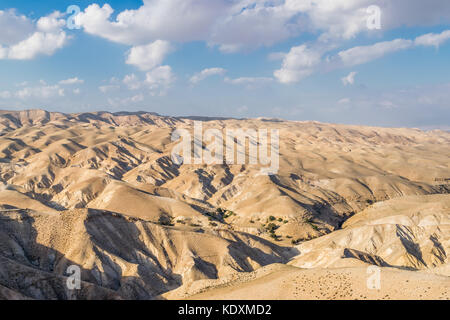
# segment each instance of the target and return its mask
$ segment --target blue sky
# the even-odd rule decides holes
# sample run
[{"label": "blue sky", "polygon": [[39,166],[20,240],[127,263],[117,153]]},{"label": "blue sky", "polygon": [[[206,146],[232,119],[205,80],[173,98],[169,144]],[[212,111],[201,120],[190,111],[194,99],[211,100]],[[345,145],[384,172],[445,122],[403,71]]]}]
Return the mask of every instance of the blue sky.
[{"label": "blue sky", "polygon": [[[450,3],[445,0],[401,0],[395,1],[373,0],[207,0],[49,1],[10,1],[0,0],[0,109],[19,109],[42,108],[52,111],[75,112],[98,111],[151,111],[169,115],[187,115],[249,117],[274,117],[295,120],[313,120],[338,123],[429,128],[448,128],[450,123]],[[82,12],[74,19],[81,29],[69,30],[67,8],[76,4]],[[378,11],[366,11],[372,4]]]}]

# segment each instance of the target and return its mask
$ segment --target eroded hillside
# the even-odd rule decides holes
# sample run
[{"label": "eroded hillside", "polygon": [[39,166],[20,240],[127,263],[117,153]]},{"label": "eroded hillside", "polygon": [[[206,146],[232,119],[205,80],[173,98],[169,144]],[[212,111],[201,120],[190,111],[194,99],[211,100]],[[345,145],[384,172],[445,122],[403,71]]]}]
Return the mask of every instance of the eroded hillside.
[{"label": "eroded hillside", "polygon": [[[112,298],[141,299],[186,297],[204,290],[203,282],[216,281],[227,283],[224,279],[250,273],[275,263],[290,264],[289,268],[343,268],[373,265],[401,270],[427,270],[445,277],[449,247],[450,133],[442,131],[423,132],[417,129],[378,128],[258,119],[203,119],[203,129],[278,129],[280,133],[280,163],[278,173],[270,176],[260,174],[261,165],[235,165],[175,164],[170,154],[176,144],[170,137],[175,129],[193,129],[194,119],[165,117],[149,113],[100,113],[64,114],[36,110],[18,112],[0,111],[0,260],[0,296],[11,298],[24,297],[48,299],[91,298]],[[83,290],[73,293],[65,287],[65,271],[72,263],[82,267]]]}]

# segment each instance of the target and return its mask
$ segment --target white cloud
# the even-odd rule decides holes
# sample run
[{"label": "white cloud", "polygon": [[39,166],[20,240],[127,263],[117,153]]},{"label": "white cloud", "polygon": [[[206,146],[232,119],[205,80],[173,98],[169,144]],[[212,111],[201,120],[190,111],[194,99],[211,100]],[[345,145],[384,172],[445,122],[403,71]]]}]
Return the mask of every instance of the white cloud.
[{"label": "white cloud", "polygon": [[67,40],[66,32],[62,32],[56,33],[47,33],[37,32],[35,33],[27,39],[9,48],[8,57],[9,59],[22,60],[27,60],[32,59],[39,55],[52,55],[57,50],[61,48],[66,44]]},{"label": "white cloud", "polygon": [[170,87],[175,80],[175,77],[170,66],[161,66],[150,71],[146,73],[145,85],[149,88],[152,95],[162,95],[166,94],[166,92]]},{"label": "white cloud", "polygon": [[[167,91],[175,81],[176,79],[174,75],[170,66],[161,66],[153,69],[147,72],[145,80],[140,80],[139,77],[134,74],[130,74],[125,76],[122,82],[129,90],[149,90],[151,95],[165,95]],[[107,86],[99,87],[100,91],[106,92],[112,89],[114,85],[112,86]]]},{"label": "white cloud", "polygon": [[104,93],[115,90],[120,88],[120,86],[116,85],[106,85],[102,86],[99,86],[99,90]]},{"label": "white cloud", "polygon": [[410,40],[400,39],[396,39],[391,41],[380,42],[372,45],[355,47],[338,53],[344,65],[348,66],[352,66],[362,64],[382,57],[387,54],[406,49],[413,47],[414,42]]},{"label": "white cloud", "polygon": [[442,44],[450,39],[450,30],[446,30],[439,34],[437,34],[431,33],[420,36],[415,39],[415,43],[416,45],[427,46],[433,46],[438,47]]},{"label": "white cloud", "polygon": [[128,64],[136,66],[142,70],[149,70],[161,65],[163,61],[166,56],[172,49],[169,41],[157,40],[147,45],[137,46],[133,47],[129,52],[126,62]]},{"label": "white cloud", "polygon": [[82,84],[83,84],[85,80],[79,79],[76,77],[73,78],[70,78],[65,80],[61,80],[59,83],[59,84],[64,85]]},{"label": "white cloud", "polygon": [[384,108],[386,109],[390,109],[397,108],[398,106],[392,102],[387,100],[386,100],[379,102],[379,105]]},{"label": "white cloud", "polygon": [[233,79],[227,78],[223,80],[227,83],[235,85],[243,85],[249,88],[251,88],[266,84],[273,82],[274,78],[264,77],[242,77]]},{"label": "white cloud", "polygon": [[65,94],[64,89],[62,89],[57,85],[43,85],[45,86],[31,87],[26,87],[20,90],[15,93],[15,96],[21,99],[35,98],[42,99],[47,99],[57,97],[61,97],[65,96]]},{"label": "white cloud", "polygon": [[367,21],[370,15],[367,11],[368,6],[375,5],[380,7],[382,14],[382,27],[384,31],[406,25],[429,25],[450,23],[450,8],[447,0],[430,0],[425,3],[421,0],[398,0],[394,1],[376,0],[208,0],[144,0],[142,6],[135,10],[123,10],[113,19],[113,9],[108,3],[101,7],[96,4],[90,5],[76,18],[76,22],[82,26],[86,32],[112,41],[135,46],[149,43],[159,39],[178,42],[202,41],[219,46],[220,50],[229,52],[262,46],[268,46],[305,32],[322,33],[319,39],[323,42],[350,39],[362,32],[370,32],[367,27]]},{"label": "white cloud", "polygon": [[0,34],[0,44],[8,45],[12,45],[26,39],[26,38],[32,34],[34,30],[34,26],[31,20],[23,15],[18,15],[15,10],[8,10],[4,11],[0,10],[0,30],[3,30]]},{"label": "white cloud", "polygon": [[137,90],[141,88],[142,87],[142,83],[141,82],[135,74],[131,74],[125,76],[122,82],[127,86],[129,90]]},{"label": "white cloud", "polygon": [[73,93],[77,95],[81,93],[81,90],[78,88],[77,88],[73,90]]},{"label": "white cloud", "polygon": [[350,72],[347,76],[342,78],[341,80],[344,85],[345,86],[349,85],[353,85],[355,81],[355,77],[357,74],[357,72]]},{"label": "white cloud", "polygon": [[230,6],[229,1],[223,0],[212,1],[208,0],[144,0],[144,4],[136,10],[126,10],[119,13],[114,21],[109,19],[114,11],[108,3],[101,7],[96,4],[92,4],[76,17],[76,23],[82,26],[86,32],[112,41],[130,45],[142,45],[160,39],[171,41],[189,41],[204,40],[214,23]]},{"label": "white cloud", "polygon": [[297,35],[306,30],[304,23],[297,17],[302,13],[298,10],[293,10],[285,5],[284,1],[234,1],[234,5],[213,25],[212,30],[207,41],[214,44],[218,44],[221,51],[227,53],[231,53],[245,49],[251,49],[263,46],[267,47],[284,40]]},{"label": "white cloud", "polygon": [[[325,60],[321,58],[329,51],[335,49],[335,45],[331,46],[325,46],[315,43],[314,46],[303,45],[292,47],[289,53],[285,54],[281,69],[275,71],[274,75],[280,83],[293,83],[298,82],[311,75],[319,70],[328,71],[340,68],[364,64],[398,51],[410,49],[420,45],[427,46],[438,46],[450,39],[450,30],[437,34],[432,33],[420,36],[413,40],[405,39],[398,39],[380,42],[371,45],[354,47],[349,49],[338,52],[337,55],[327,56]],[[351,72],[347,77],[341,79],[344,85],[353,85],[356,73]],[[278,52],[276,56],[282,56]]]},{"label": "white cloud", "polygon": [[341,98],[338,102],[338,104],[347,104],[351,102],[350,98],[343,98],[342,100]]},{"label": "white cloud", "polygon": [[279,82],[284,83],[292,83],[297,82],[313,73],[315,68],[321,63],[321,53],[316,50],[309,47],[305,45],[301,45],[296,47],[292,47],[289,53],[284,57],[281,69],[275,71],[274,74],[275,78],[277,78]]},{"label": "white cloud", "polygon": [[222,76],[227,72],[225,69],[221,68],[207,68],[198,73],[194,74],[190,79],[191,84],[195,84],[207,78],[208,77],[216,75],[220,75]]},{"label": "white cloud", "polygon": [[12,95],[11,94],[9,91],[2,91],[4,92],[0,92],[0,98],[5,99],[7,99],[11,98]]},{"label": "white cloud", "polygon": [[62,28],[65,24],[65,20],[61,19],[62,14],[56,11],[49,15],[38,19],[35,24],[23,16],[17,16],[14,11],[0,11],[0,27],[2,27],[2,34],[0,37],[0,59],[27,60],[32,59],[39,55],[52,55],[67,44],[68,37]]},{"label": "white cloud", "polygon": [[117,108],[118,107],[128,107],[128,106],[136,104],[143,101],[145,99],[143,94],[138,94],[133,96],[124,98],[108,98],[108,103],[112,106]]},{"label": "white cloud", "polygon": [[66,24],[66,23],[65,19],[62,19],[63,15],[63,14],[57,11],[56,11],[51,14],[47,16],[42,17],[38,20],[36,25],[38,31],[46,33],[58,33]]}]

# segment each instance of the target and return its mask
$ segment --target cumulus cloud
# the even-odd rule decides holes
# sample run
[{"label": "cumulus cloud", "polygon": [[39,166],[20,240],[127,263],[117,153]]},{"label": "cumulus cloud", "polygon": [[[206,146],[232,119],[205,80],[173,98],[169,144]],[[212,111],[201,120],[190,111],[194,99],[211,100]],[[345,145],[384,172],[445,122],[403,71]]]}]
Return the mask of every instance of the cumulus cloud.
[{"label": "cumulus cloud", "polygon": [[219,45],[220,52],[231,53],[249,48],[251,49],[263,46],[267,47],[284,40],[298,35],[302,32],[308,30],[300,18],[301,10],[294,10],[286,5],[284,1],[234,1],[234,5],[212,26],[212,31],[206,41]]},{"label": "cumulus cloud", "polygon": [[32,34],[35,28],[31,20],[23,15],[19,15],[15,10],[8,10],[4,11],[0,10],[0,28],[2,31],[0,34],[0,44],[8,45],[12,45],[21,41],[25,39]]},{"label": "cumulus cloud", "polygon": [[450,22],[450,10],[447,0],[430,0],[425,3],[421,0],[399,0],[393,1],[375,0],[216,0],[144,0],[142,6],[134,10],[123,10],[113,19],[114,10],[108,3],[101,7],[97,4],[90,5],[76,18],[76,22],[83,27],[86,32],[117,42],[135,46],[149,43],[159,39],[178,42],[201,41],[219,45],[220,51],[233,52],[250,47],[268,46],[305,32],[322,32],[321,40],[325,42],[338,39],[349,39],[364,31],[368,32],[367,21],[370,16],[366,9],[372,5],[378,6],[382,13],[382,26],[384,30],[392,29],[403,25],[426,25]]},{"label": "cumulus cloud", "polygon": [[414,42],[410,40],[400,39],[394,39],[396,40],[389,41],[379,42],[375,44],[367,46],[360,46],[356,47],[343,51],[339,52],[338,54],[345,66],[350,66],[362,64],[382,57],[387,54],[406,49],[413,47]]},{"label": "cumulus cloud", "polygon": [[25,17],[16,15],[15,11],[0,11],[0,27],[2,27],[2,34],[0,37],[0,59],[25,60],[29,60],[41,55],[53,55],[59,49],[65,46],[68,41],[68,37],[62,28],[65,24],[65,20],[61,18],[62,14],[56,11],[49,15],[39,18],[35,24]]},{"label": "cumulus cloud", "polygon": [[438,47],[450,39],[450,30],[446,30],[439,34],[437,34],[431,33],[420,36],[415,39],[415,43],[416,45],[427,46],[433,46]]},{"label": "cumulus cloud", "polygon": [[[321,46],[316,43],[313,45],[303,45],[292,47],[290,51],[284,55],[284,57],[281,69],[275,71],[274,76],[279,82],[288,84],[298,82],[307,77],[320,70],[330,71],[338,68],[342,68],[365,64],[393,53],[404,50],[411,49],[417,46],[434,46],[438,47],[450,39],[450,30],[446,30],[439,34],[431,33],[420,36],[414,39],[396,39],[388,41],[378,42],[371,45],[353,47],[323,58],[327,53],[335,48],[335,46]],[[344,85],[353,85],[356,73],[352,72],[346,77],[341,79]],[[282,53],[277,53],[277,56],[282,56]]]},{"label": "cumulus cloud", "polygon": [[120,89],[120,86],[116,85],[106,85],[102,86],[99,86],[99,90],[104,93],[118,89]]},{"label": "cumulus cloud", "polygon": [[146,71],[154,68],[162,64],[163,61],[166,56],[172,49],[169,41],[157,40],[147,45],[137,46],[133,47],[129,52],[128,57],[126,63],[137,67],[142,70]]},{"label": "cumulus cloud", "polygon": [[355,77],[357,74],[357,72],[352,72],[347,75],[347,76],[342,78],[341,80],[344,85],[345,86],[349,85],[353,85],[355,81]]},{"label": "cumulus cloud", "polygon": [[[66,90],[61,81],[55,84],[49,84],[45,81],[41,79],[35,85],[25,82],[18,85],[16,91],[8,91],[0,92],[0,98],[7,99],[11,98],[15,98],[27,102],[41,102],[46,103],[53,100],[64,97],[72,95],[78,95],[82,92],[79,88],[69,89],[71,90]],[[79,79],[77,82],[73,81],[68,81],[71,83],[80,83]]]},{"label": "cumulus cloud", "polygon": [[144,0],[142,6],[135,10],[125,10],[119,13],[113,18],[114,9],[108,4],[101,6],[94,4],[90,5],[80,14],[75,19],[76,23],[82,26],[87,33],[102,37],[115,42],[136,46],[146,44],[160,39],[179,42],[202,41],[219,46],[220,50],[227,52],[234,52],[243,48],[253,48],[263,45],[267,46],[298,34],[305,27],[298,21],[290,21],[301,12],[292,10],[285,5],[284,1],[276,0],[265,1],[233,0]]},{"label": "cumulus cloud", "polygon": [[174,82],[175,81],[175,77],[170,66],[161,66],[150,71],[146,73],[146,77],[145,82],[146,86],[149,88],[152,95],[165,95],[167,91]]},{"label": "cumulus cloud", "polygon": [[80,79],[79,79],[76,77],[72,78],[71,78],[64,80],[59,81],[59,84],[64,85],[84,84],[84,80]]},{"label": "cumulus cloud", "polygon": [[56,11],[51,14],[47,16],[41,17],[37,22],[36,26],[38,31],[46,33],[58,33],[66,24],[65,18],[64,20],[63,18],[62,20],[63,14],[57,11]]},{"label": "cumulus cloud", "polygon": [[318,66],[321,62],[321,53],[314,49],[310,48],[306,45],[301,45],[293,48],[284,57],[281,69],[275,71],[274,74],[275,78],[282,83],[292,83],[297,82],[306,77],[310,75],[314,72],[314,68]]},{"label": "cumulus cloud", "polygon": [[227,72],[225,69],[221,68],[207,68],[195,74],[190,78],[190,82],[193,84],[195,84],[207,78],[208,77],[216,75],[220,75],[222,76]]},{"label": "cumulus cloud", "polygon": [[[319,35],[317,39],[311,43],[295,46],[287,53],[276,53],[269,55],[269,59],[279,59],[283,61],[281,68],[274,72],[274,76],[280,83],[295,83],[309,76],[325,65],[330,65],[329,61],[322,61],[322,57],[329,51],[341,47],[344,41],[355,37],[360,33],[380,32],[406,25],[429,25],[450,22],[450,9],[446,0],[431,0],[425,3],[421,0],[400,0],[394,1],[374,0],[187,0],[145,0],[139,8],[117,12],[107,3],[102,6],[95,4],[90,5],[75,18],[76,23],[82,26],[85,32],[116,42],[132,46],[127,55],[126,63],[137,67],[141,70],[151,72],[163,64],[164,59],[171,50],[170,42],[179,42],[203,41],[212,46],[216,46],[223,52],[230,53],[265,46],[269,46],[304,33],[314,33]],[[337,65],[350,66],[365,63],[396,51],[405,49],[414,45],[412,40],[397,39],[368,46],[357,47],[342,51],[331,61]],[[377,6],[381,9],[382,31],[370,31],[367,23],[372,13],[367,10],[369,6]],[[417,40],[417,44],[428,45],[439,45],[447,39],[447,34],[443,33],[437,37],[431,35]],[[204,74],[196,74],[191,79],[191,83],[200,82]]]},{"label": "cumulus cloud", "polygon": [[145,98],[143,94],[138,94],[133,96],[124,98],[108,98],[108,103],[112,106],[117,108],[118,107],[128,107],[137,103],[144,101]]},{"label": "cumulus cloud", "polygon": [[142,45],[160,39],[171,41],[189,41],[204,40],[214,23],[229,7],[229,1],[223,0],[212,1],[208,0],[144,0],[143,6],[135,10],[125,10],[119,13],[115,20],[110,20],[114,10],[108,3],[101,7],[96,4],[92,4],[76,17],[75,22],[83,27],[86,32],[116,42],[131,45]]},{"label": "cumulus cloud", "polygon": [[11,94],[9,91],[3,91],[1,92],[0,93],[0,98],[5,99],[7,99],[11,98],[12,95]]},{"label": "cumulus cloud", "polygon": [[135,74],[131,74],[125,76],[122,82],[131,90],[137,90],[141,88],[142,87],[142,83]]},{"label": "cumulus cloud", "polygon": [[[141,80],[136,74],[130,74],[125,76],[122,82],[128,89],[133,91],[138,90],[144,90],[148,91],[152,95],[165,95],[167,91],[175,81],[176,79],[175,75],[174,75],[170,66],[163,66],[157,67],[149,71],[145,75],[145,79]],[[101,91],[106,92],[113,88],[110,86],[104,86],[99,88]]]},{"label": "cumulus cloud", "polygon": [[53,33],[48,33],[36,32],[31,36],[27,39],[17,44],[10,47],[7,57],[10,59],[21,60],[27,60],[32,59],[39,55],[51,55],[57,50],[61,48],[65,45],[67,41],[67,37],[65,32]]},{"label": "cumulus cloud", "polygon": [[61,97],[65,96],[65,91],[57,85],[43,85],[45,86],[30,87],[26,87],[16,92],[15,95],[17,97],[24,100],[30,98],[47,99],[55,97]]},{"label": "cumulus cloud", "polygon": [[273,82],[274,78],[264,77],[241,77],[239,78],[232,79],[228,78],[223,79],[227,83],[234,85],[242,85],[248,87],[246,88],[251,88],[267,84]]}]

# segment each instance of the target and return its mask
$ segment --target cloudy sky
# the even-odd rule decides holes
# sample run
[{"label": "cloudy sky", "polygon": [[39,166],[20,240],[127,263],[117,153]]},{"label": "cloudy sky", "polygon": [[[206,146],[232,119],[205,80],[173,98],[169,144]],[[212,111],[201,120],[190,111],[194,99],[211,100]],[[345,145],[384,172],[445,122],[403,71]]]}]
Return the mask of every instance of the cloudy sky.
[{"label": "cloudy sky", "polygon": [[52,111],[75,112],[98,111],[152,111],[168,115],[191,115],[243,117],[273,117],[296,120],[315,120],[324,122],[429,128],[450,126],[450,2],[446,0],[186,0],[58,1],[0,0],[0,109],[19,109],[42,108]]}]

